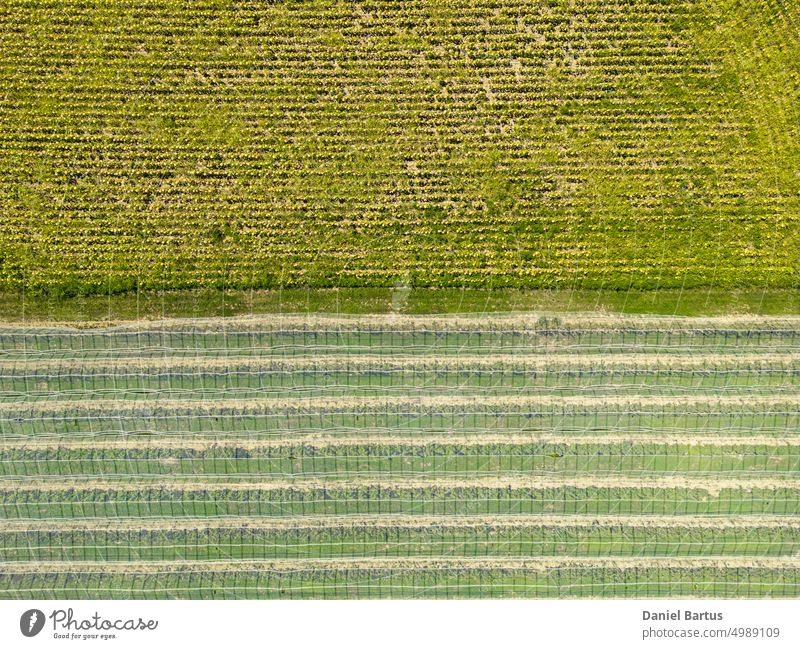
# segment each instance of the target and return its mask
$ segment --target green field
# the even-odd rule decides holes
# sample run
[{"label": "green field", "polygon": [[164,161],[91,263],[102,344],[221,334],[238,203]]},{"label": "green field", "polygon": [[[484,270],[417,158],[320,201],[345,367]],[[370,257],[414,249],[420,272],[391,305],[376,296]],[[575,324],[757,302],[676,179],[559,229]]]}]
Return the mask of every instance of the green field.
[{"label": "green field", "polygon": [[6,0],[0,8],[0,599],[99,598],[799,598],[800,584],[800,5],[783,0],[273,0]]},{"label": "green field", "polygon": [[778,0],[483,1],[254,2],[207,0],[191,3],[122,0],[100,4],[83,0],[7,0],[0,15],[0,291],[56,297],[155,289],[212,288],[451,286],[590,289],[797,288],[800,278],[800,130],[796,93],[800,78],[800,12],[796,4]]},{"label": "green field", "polygon": [[606,598],[621,597],[652,598],[655,591],[662,597],[680,598],[699,597],[733,598],[746,596],[753,598],[797,596],[798,569],[789,562],[766,568],[750,565],[708,568],[680,567],[650,567],[604,567],[591,558],[582,565],[530,569],[516,561],[500,567],[477,568],[445,561],[372,569],[344,565],[338,569],[309,567],[298,569],[297,564],[275,562],[239,567],[229,562],[206,566],[191,563],[154,565],[148,570],[137,569],[135,562],[119,572],[101,568],[97,563],[78,580],[69,564],[33,573],[0,575],[0,594],[12,593],[29,599],[47,594],[62,599],[167,598],[171,597],[221,599],[256,597],[276,599],[296,598],[313,599],[380,598],[389,594],[396,598],[498,598],[511,596],[534,598]]},{"label": "green field", "polygon": [[103,327],[5,324],[0,335],[0,597],[138,598],[557,597],[799,597],[800,589],[800,371],[798,316],[679,317],[564,313],[490,315],[265,315],[226,319],[138,321]]}]

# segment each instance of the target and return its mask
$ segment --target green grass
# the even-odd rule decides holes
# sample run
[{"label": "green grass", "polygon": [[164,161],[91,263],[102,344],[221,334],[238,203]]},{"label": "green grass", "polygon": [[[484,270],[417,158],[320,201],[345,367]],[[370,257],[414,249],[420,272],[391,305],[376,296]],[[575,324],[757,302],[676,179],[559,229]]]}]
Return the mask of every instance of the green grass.
[{"label": "green grass", "polygon": [[190,408],[159,414],[157,401],[152,407],[142,406],[138,412],[124,414],[113,410],[85,415],[75,412],[63,412],[44,417],[38,412],[29,413],[24,405],[0,420],[0,435],[20,440],[40,436],[66,436],[116,439],[128,436],[151,440],[156,434],[170,437],[185,435],[214,439],[237,433],[253,438],[287,438],[294,434],[364,432],[371,435],[414,434],[421,435],[451,431],[458,433],[570,433],[590,435],[612,432],[629,433],[663,432],[699,434],[710,433],[783,435],[797,430],[800,414],[797,406],[766,408],[702,408],[694,410],[680,405],[666,409],[644,407],[635,411],[625,406],[602,408],[598,405],[578,409],[552,408],[521,409],[517,408],[497,409],[493,412],[470,411],[445,413],[440,409],[412,409],[408,412],[387,413],[385,408],[359,414],[321,412],[306,414],[287,412],[259,415],[244,413],[233,407],[227,412],[202,416]]},{"label": "green grass", "polygon": [[800,488],[727,488],[714,495],[701,488],[623,487],[552,487],[548,488],[482,487],[425,487],[395,486],[340,487],[333,483],[327,488],[302,485],[264,489],[215,487],[213,483],[196,486],[146,486],[146,481],[137,480],[142,485],[118,489],[82,487],[78,479],[73,487],[19,491],[6,487],[0,488],[0,517],[12,519],[48,519],[157,517],[272,516],[276,517],[313,515],[400,514],[452,516],[481,514],[628,515],[800,515]]},{"label": "green grass", "polygon": [[399,312],[411,314],[446,313],[491,313],[520,311],[573,312],[599,312],[688,316],[752,314],[759,315],[800,315],[800,291],[791,289],[721,289],[593,290],[563,289],[558,290],[441,288],[414,288],[407,290],[384,288],[347,288],[269,290],[214,289],[169,291],[143,291],[67,297],[44,296],[19,292],[0,292],[0,320],[12,323],[25,321],[46,322],[96,323],[168,317],[197,318],[261,314],[298,313],[370,314]]},{"label": "green grass", "polygon": [[767,446],[758,444],[707,445],[698,440],[695,444],[636,443],[626,442],[595,444],[587,443],[457,444],[430,444],[410,446],[399,443],[316,446],[313,442],[269,448],[247,448],[234,445],[199,449],[174,447],[124,448],[68,448],[13,450],[0,449],[0,472],[3,476],[51,477],[55,476],[127,480],[134,476],[139,480],[176,476],[222,482],[317,477],[331,480],[358,477],[451,477],[456,478],[503,475],[551,476],[598,475],[638,476],[683,474],[697,476],[791,475],[800,473],[800,438],[796,445]]},{"label": "green grass", "polygon": [[0,20],[2,146],[0,161],[0,290],[58,297],[155,289],[220,288],[439,286],[640,289],[797,287],[799,282],[800,128],[796,111],[798,9],[795,3],[754,0],[669,0],[611,5],[601,0],[561,0],[397,3],[393,0],[224,3],[208,0],[192,3],[122,0],[100,7],[88,0],[8,0]]},{"label": "green grass", "polygon": [[279,599],[416,598],[495,598],[504,597],[547,598],[609,597],[644,598],[743,598],[797,598],[800,594],[800,574],[799,570],[742,568],[702,569],[668,568],[644,569],[572,568],[567,567],[540,571],[475,569],[447,570],[342,570],[266,571],[231,570],[224,572],[167,570],[165,574],[143,574],[132,571],[128,574],[83,574],[78,570],[32,574],[0,574],[0,595],[28,599],[114,599],[123,593],[132,599],[229,599],[246,598]]},{"label": "green grass", "polygon": [[302,373],[293,373],[285,369],[272,371],[245,367],[237,369],[233,360],[227,367],[211,371],[203,367],[136,372],[119,365],[85,371],[50,367],[33,371],[0,369],[5,389],[0,390],[0,401],[94,400],[108,398],[133,400],[184,399],[188,400],[278,398],[420,395],[425,396],[458,394],[462,396],[539,395],[577,396],[630,395],[731,395],[735,394],[792,395],[800,393],[800,373],[787,362],[783,367],[755,368],[744,362],[741,366],[682,369],[653,368],[593,369],[587,366],[570,369],[481,368],[480,372],[470,368],[429,370],[419,368],[407,371],[377,368],[359,370],[311,369]]},{"label": "green grass", "polygon": [[498,527],[490,523],[468,528],[443,522],[429,527],[377,527],[356,522],[342,527],[308,528],[298,521],[297,528],[288,530],[266,528],[251,520],[238,527],[189,529],[127,530],[123,529],[74,531],[50,529],[0,533],[0,543],[5,561],[152,561],[255,560],[317,558],[417,558],[451,556],[470,557],[677,557],[717,557],[721,556],[790,557],[800,550],[800,527],[776,527],[708,528],[684,527],[678,518],[670,527],[626,526],[597,522],[591,525],[558,526],[514,524]]}]

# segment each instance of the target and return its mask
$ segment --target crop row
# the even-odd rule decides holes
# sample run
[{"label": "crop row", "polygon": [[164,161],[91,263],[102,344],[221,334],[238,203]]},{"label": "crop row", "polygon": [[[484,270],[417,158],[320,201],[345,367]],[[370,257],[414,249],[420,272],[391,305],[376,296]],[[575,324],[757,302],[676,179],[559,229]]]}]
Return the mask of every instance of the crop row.
[{"label": "crop row", "polygon": [[671,408],[645,408],[627,411],[622,407],[600,407],[593,413],[590,407],[580,409],[533,409],[525,411],[497,409],[493,412],[444,412],[440,409],[410,409],[404,412],[286,413],[256,415],[236,410],[211,414],[189,409],[181,413],[164,413],[142,410],[140,414],[110,410],[91,414],[75,411],[46,416],[41,413],[20,411],[0,420],[0,437],[22,439],[37,436],[79,438],[123,438],[128,436],[144,440],[157,433],[170,438],[179,435],[221,438],[236,434],[246,434],[252,438],[303,436],[320,432],[348,435],[357,430],[376,437],[407,433],[421,435],[449,430],[464,434],[508,433],[547,434],[563,433],[589,435],[608,432],[653,434],[657,432],[673,433],[751,435],[754,431],[771,437],[795,433],[800,425],[800,414],[796,406],[783,408],[711,410],[693,411],[682,404]]},{"label": "crop row", "polygon": [[793,397],[722,397],[704,396],[682,397],[521,397],[416,397],[370,397],[318,399],[195,401],[52,401],[0,404],[0,437],[135,435],[228,435],[232,433],[266,437],[313,433],[423,433],[436,431],[540,433],[667,432],[723,432],[727,434],[786,434],[798,430],[800,406]]},{"label": "crop row", "polygon": [[154,486],[117,485],[112,488],[90,485],[88,481],[77,478],[64,484],[0,486],[0,516],[5,519],[190,517],[231,516],[269,516],[274,517],[324,515],[385,514],[438,515],[512,514],[695,515],[765,515],[800,516],[800,488],[787,481],[785,487],[751,485],[721,487],[695,483],[689,478],[684,479],[681,486],[658,486],[658,479],[651,478],[646,486],[602,486],[603,479],[597,478],[597,486],[557,486],[558,480],[550,479],[551,486],[516,487],[509,481],[507,486],[488,487],[453,484],[449,486],[416,486],[400,483],[357,486],[286,486],[264,487],[243,485],[236,487],[194,483]]},{"label": "crop row", "polygon": [[711,527],[684,527],[678,518],[670,527],[597,523],[586,525],[566,524],[557,526],[509,523],[500,527],[489,523],[475,527],[460,527],[443,519],[431,526],[378,526],[354,522],[340,527],[308,528],[300,521],[291,529],[273,528],[251,521],[236,527],[230,526],[218,527],[211,518],[195,529],[111,529],[63,530],[52,524],[49,529],[0,532],[0,549],[4,562],[89,561],[194,561],[345,558],[422,557],[458,556],[463,557],[679,557],[793,557],[800,551],[800,528],[788,521],[781,527],[760,527],[757,518],[746,526],[717,529]]},{"label": "crop row", "polygon": [[387,330],[369,331],[346,331],[228,332],[109,332],[18,334],[0,334],[0,357],[4,359],[85,358],[148,358],[167,355],[182,356],[262,356],[272,354],[303,355],[314,354],[375,354],[407,356],[413,354],[530,354],[551,353],[608,354],[658,353],[667,355],[693,353],[794,353],[800,344],[800,333],[797,328],[779,330],[621,331],[561,331],[529,332],[521,331],[495,332],[467,331],[463,332],[431,331],[408,332]]},{"label": "crop row", "polygon": [[523,373],[498,377],[476,371],[451,374],[413,374],[410,380],[376,371],[357,375],[335,372],[313,374],[302,372],[272,376],[262,374],[203,376],[162,375],[154,378],[144,376],[95,378],[75,377],[66,380],[45,376],[9,381],[9,389],[0,391],[0,401],[16,402],[101,400],[111,398],[140,401],[164,399],[215,400],[304,397],[405,396],[462,395],[503,396],[524,395],[601,397],[605,395],[656,395],[660,396],[699,395],[796,395],[800,386],[800,370],[768,372],[756,371],[725,374],[684,372],[673,377],[658,374],[656,379],[649,378],[655,373],[608,372],[598,377],[565,379],[559,376],[532,377]]},{"label": "crop row", "polygon": [[747,356],[738,363],[680,359],[663,361],[646,357],[628,367],[617,367],[605,360],[596,365],[585,359],[571,367],[567,363],[528,367],[521,361],[517,365],[461,362],[450,365],[441,361],[406,364],[380,359],[364,359],[370,362],[334,358],[331,364],[318,357],[311,364],[282,361],[275,363],[247,363],[240,360],[212,364],[162,361],[150,364],[100,365],[61,364],[55,365],[16,364],[10,367],[0,364],[0,401],[89,400],[112,398],[127,400],[173,399],[256,399],[270,397],[394,396],[472,395],[481,396],[524,395],[566,396],[639,395],[790,395],[798,392],[800,367],[794,358],[777,359]]},{"label": "crop row", "polygon": [[3,478],[96,477],[144,481],[161,477],[178,476],[221,481],[250,479],[325,478],[332,481],[354,477],[419,477],[526,475],[674,475],[783,475],[789,478],[800,474],[800,441],[780,440],[770,445],[754,440],[705,443],[701,440],[666,443],[656,440],[645,442],[615,441],[599,444],[590,440],[575,443],[529,442],[485,444],[477,438],[470,444],[430,443],[422,439],[420,444],[409,445],[388,441],[379,444],[366,442],[327,445],[311,442],[296,445],[264,446],[254,445],[243,440],[240,446],[234,441],[194,448],[190,444],[161,446],[154,440],[146,446],[74,447],[67,445],[48,448],[0,447],[0,474]]},{"label": "crop row", "polygon": [[63,599],[166,598],[210,599],[263,598],[271,599],[418,598],[499,598],[504,597],[569,598],[581,597],[600,598],[706,597],[719,598],[748,597],[796,598],[800,593],[800,570],[796,568],[762,568],[749,566],[677,568],[665,567],[639,568],[616,568],[603,566],[555,567],[540,570],[505,568],[454,568],[434,563],[426,568],[406,568],[362,569],[346,566],[335,569],[249,569],[230,562],[221,570],[213,570],[196,563],[192,568],[166,569],[162,572],[142,571],[132,567],[126,571],[109,573],[84,571],[78,564],[69,568],[19,572],[0,567],[0,596],[30,599]]}]

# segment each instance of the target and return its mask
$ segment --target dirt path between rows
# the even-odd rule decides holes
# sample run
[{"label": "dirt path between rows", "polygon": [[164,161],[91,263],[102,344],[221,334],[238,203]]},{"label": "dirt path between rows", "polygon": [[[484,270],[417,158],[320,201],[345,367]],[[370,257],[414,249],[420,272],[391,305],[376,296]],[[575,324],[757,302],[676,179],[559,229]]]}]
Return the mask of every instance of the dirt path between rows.
[{"label": "dirt path between rows", "polygon": [[0,451],[71,450],[131,450],[163,449],[167,451],[187,450],[202,451],[218,448],[254,451],[265,449],[308,447],[318,448],[356,446],[388,447],[395,446],[423,447],[433,445],[451,446],[524,445],[578,445],[582,446],[609,445],[685,446],[736,447],[756,446],[765,447],[800,447],[800,433],[795,436],[748,435],[730,436],[711,434],[695,436],[653,433],[649,434],[590,434],[570,435],[503,433],[479,433],[467,434],[459,433],[426,433],[413,435],[359,434],[328,435],[315,433],[288,435],[273,439],[255,440],[249,437],[232,435],[225,439],[200,439],[190,436],[162,437],[135,437],[116,440],[98,440],[70,437],[38,439],[23,437],[12,440],[0,440]]},{"label": "dirt path between rows", "polygon": [[550,515],[512,515],[434,516],[388,515],[313,516],[279,518],[271,517],[143,518],[121,519],[20,519],[0,521],[0,533],[46,531],[165,531],[223,529],[284,530],[308,530],[332,528],[347,529],[389,529],[404,528],[409,529],[434,528],[451,530],[485,528],[568,528],[577,527],[606,528],[611,527],[712,529],[716,530],[764,528],[771,529],[800,529],[800,517],[794,516],[779,517],[771,516],[682,516]]},{"label": "dirt path between rows", "polygon": [[800,479],[754,478],[741,479],[723,478],[689,478],[682,476],[651,476],[645,478],[598,476],[531,478],[525,477],[433,478],[386,479],[353,478],[322,480],[318,478],[255,482],[227,482],[188,480],[182,477],[168,479],[163,476],[155,476],[151,479],[138,479],[128,476],[124,482],[81,478],[53,480],[27,479],[0,479],[0,490],[13,492],[30,491],[79,491],[94,490],[120,492],[136,490],[205,491],[233,491],[319,490],[323,491],[374,488],[389,490],[420,489],[547,489],[570,488],[627,489],[679,489],[705,492],[712,497],[718,496],[722,490],[772,490],[781,489],[800,490]]},{"label": "dirt path between rows", "polygon": [[726,354],[720,353],[674,354],[642,352],[609,355],[553,354],[542,355],[524,354],[476,354],[399,356],[359,355],[258,356],[208,357],[200,355],[192,357],[176,356],[138,359],[36,359],[0,360],[0,374],[13,370],[74,372],[81,369],[97,371],[104,370],[115,375],[125,375],[155,370],[166,372],[248,371],[257,372],[305,369],[362,371],[368,369],[424,370],[505,369],[587,369],[614,368],[637,369],[713,369],[722,367],[726,369],[791,368],[800,362],[800,353],[756,353]]},{"label": "dirt path between rows", "polygon": [[501,407],[513,408],[543,406],[580,407],[620,406],[646,408],[650,406],[719,406],[728,408],[752,406],[780,405],[792,408],[800,408],[800,395],[776,396],[749,395],[721,396],[701,395],[683,396],[604,395],[595,397],[577,396],[552,396],[524,395],[477,397],[456,396],[431,396],[399,397],[389,396],[247,399],[229,399],[221,401],[165,400],[140,401],[105,399],[93,401],[76,401],[66,400],[19,403],[10,402],[0,403],[0,416],[12,417],[21,412],[57,414],[87,412],[141,413],[141,416],[151,416],[152,411],[184,411],[196,414],[232,411],[239,413],[270,411],[285,411],[306,412],[310,411],[351,412],[380,408],[402,408],[415,409],[456,408],[462,411],[470,407],[496,408]]},{"label": "dirt path between rows", "polygon": [[131,320],[84,322],[27,321],[23,326],[18,323],[0,323],[0,332],[39,329],[82,332],[101,331],[105,333],[123,332],[228,331],[272,330],[278,329],[341,330],[376,329],[402,330],[522,330],[535,331],[539,329],[587,328],[612,330],[625,328],[670,329],[704,329],[758,327],[767,328],[800,328],[800,316],[759,316],[755,315],[715,316],[628,315],[587,312],[542,312],[534,312],[433,315],[376,314],[372,315],[279,314],[248,315],[223,318],[180,318],[149,320]]},{"label": "dirt path between rows", "polygon": [[631,558],[603,557],[581,558],[564,556],[535,559],[472,557],[468,558],[439,557],[414,559],[404,558],[390,558],[372,559],[362,558],[278,560],[182,561],[120,562],[42,562],[28,563],[0,562],[0,573],[22,574],[27,573],[77,573],[122,574],[131,573],[164,574],[187,572],[301,571],[322,570],[338,571],[345,570],[399,570],[406,571],[439,569],[462,570],[516,570],[537,571],[568,568],[587,569],[688,569],[699,568],[732,569],[736,568],[800,570],[800,558],[703,557],[691,558]]}]

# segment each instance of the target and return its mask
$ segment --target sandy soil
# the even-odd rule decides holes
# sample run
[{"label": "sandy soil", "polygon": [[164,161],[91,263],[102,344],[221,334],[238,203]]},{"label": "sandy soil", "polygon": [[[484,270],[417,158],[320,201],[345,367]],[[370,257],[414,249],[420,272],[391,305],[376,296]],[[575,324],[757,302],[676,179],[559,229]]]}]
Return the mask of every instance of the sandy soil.
[{"label": "sandy soil", "polygon": [[103,450],[126,449],[163,449],[167,452],[186,449],[201,451],[217,448],[224,449],[240,448],[251,452],[259,449],[292,448],[303,446],[318,448],[352,446],[401,446],[421,447],[432,445],[457,445],[461,446],[550,444],[567,445],[644,445],[653,446],[676,445],[720,447],[796,447],[800,446],[800,436],[747,436],[701,435],[696,436],[656,433],[646,435],[612,434],[557,435],[533,433],[528,434],[510,433],[442,433],[395,435],[350,434],[330,435],[314,433],[254,441],[247,437],[233,437],[223,440],[204,440],[188,436],[171,438],[132,438],[116,440],[102,440],[63,438],[0,440],[0,450],[71,450],[94,449]]},{"label": "sandy soil", "polygon": [[553,489],[566,488],[694,490],[707,493],[711,497],[716,497],[724,490],[770,490],[781,489],[800,490],[800,478],[787,479],[774,478],[691,478],[684,476],[617,477],[604,475],[600,476],[551,477],[542,478],[514,477],[372,479],[368,478],[321,480],[317,478],[247,482],[200,481],[183,477],[171,479],[160,476],[135,480],[129,477],[124,482],[109,480],[74,478],[48,480],[34,479],[0,479],[0,491],[75,491],[96,490],[120,492],[144,489],[150,490],[215,491],[243,491],[252,490],[271,491],[284,489],[307,490],[347,490],[373,487],[391,490],[418,489],[459,489],[474,488],[497,489]]},{"label": "sandy soil", "polygon": [[8,402],[0,403],[0,417],[17,417],[21,413],[28,413],[32,416],[79,416],[92,413],[137,414],[146,418],[156,412],[180,412],[198,415],[217,413],[241,414],[265,412],[379,412],[383,409],[405,409],[409,411],[440,408],[471,412],[478,408],[531,408],[535,407],[598,408],[605,406],[624,406],[628,409],[645,410],[653,406],[714,406],[730,409],[766,406],[782,406],[794,409],[800,408],[800,394],[780,396],[752,395],[689,395],[666,396],[622,395],[577,396],[523,395],[497,396],[417,396],[407,397],[383,396],[272,398],[262,399],[232,399],[217,401],[173,400],[169,399],[145,401],[106,399],[88,401],[63,400],[20,403]]},{"label": "sandy soil", "polygon": [[91,372],[124,375],[147,373],[253,372],[305,370],[327,370],[361,371],[372,369],[401,371],[450,370],[532,369],[557,371],[565,369],[679,369],[796,368],[800,362],[800,353],[728,353],[664,354],[644,352],[606,355],[554,354],[541,355],[505,354],[476,354],[400,356],[352,355],[317,355],[282,357],[184,357],[180,356],[121,360],[98,359],[4,360],[0,357],[0,374],[16,371],[67,373]]},{"label": "sandy soil", "polygon": [[89,332],[95,330],[107,332],[124,331],[241,331],[302,329],[307,330],[332,329],[352,330],[371,329],[414,330],[523,330],[534,331],[540,329],[595,329],[616,330],[628,328],[668,330],[738,328],[778,328],[795,329],[800,327],[800,316],[762,316],[748,315],[701,317],[549,312],[495,314],[423,315],[418,316],[397,314],[351,315],[300,314],[239,316],[226,318],[178,319],[68,323],[28,321],[23,328],[17,323],[0,323],[0,331],[35,330]]},{"label": "sandy soil", "polygon": [[6,520],[0,521],[0,532],[53,531],[172,530],[238,529],[243,528],[263,530],[300,530],[334,528],[372,528],[387,529],[400,528],[415,529],[431,527],[450,530],[493,527],[502,529],[523,528],[548,528],[594,527],[724,529],[760,528],[774,529],[789,528],[800,529],[800,517],[750,516],[664,516],[634,515],[626,516],[604,515],[501,515],[444,516],[381,515],[353,515],[349,516],[312,516],[277,518],[273,517],[238,517],[99,519],[68,519]]},{"label": "sandy soil", "polygon": [[707,557],[685,558],[552,557],[532,559],[475,557],[463,558],[435,557],[418,559],[400,558],[366,559],[362,558],[278,560],[183,561],[121,562],[40,562],[32,563],[0,562],[0,573],[81,573],[126,574],[130,573],[163,574],[179,572],[211,572],[345,570],[463,570],[467,569],[539,571],[563,568],[592,569],[616,569],[621,570],[658,568],[675,569],[695,569],[700,568],[731,569],[735,568],[800,570],[800,558]]}]

